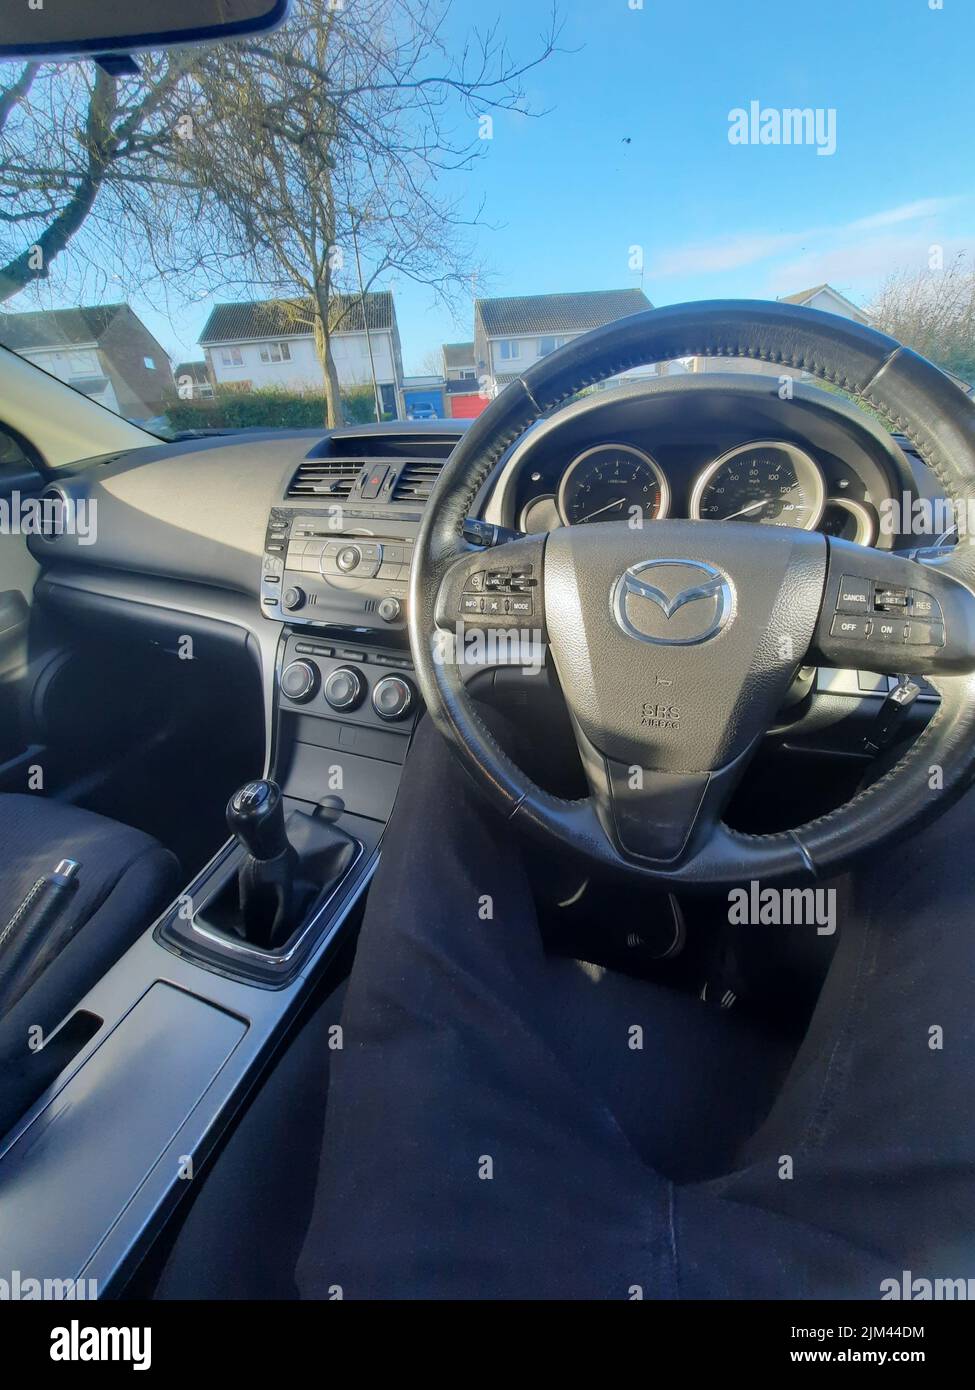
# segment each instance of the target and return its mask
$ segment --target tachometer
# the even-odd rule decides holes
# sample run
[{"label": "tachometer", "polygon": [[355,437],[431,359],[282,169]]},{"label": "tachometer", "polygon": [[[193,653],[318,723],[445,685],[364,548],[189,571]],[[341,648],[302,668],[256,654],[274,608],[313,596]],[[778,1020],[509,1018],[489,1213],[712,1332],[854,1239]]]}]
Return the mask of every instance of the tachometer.
[{"label": "tachometer", "polygon": [[562,478],[558,498],[559,511],[567,525],[600,521],[641,519],[652,520],[666,516],[669,504],[669,490],[666,478],[650,455],[632,445],[602,444],[584,451],[571,462]]},{"label": "tachometer", "polygon": [[690,516],[695,519],[736,520],[814,529],[821,519],[825,498],[825,487],[822,472],[813,457],[795,445],[782,441],[758,441],[731,449],[708,465],[695,482],[690,501]]}]

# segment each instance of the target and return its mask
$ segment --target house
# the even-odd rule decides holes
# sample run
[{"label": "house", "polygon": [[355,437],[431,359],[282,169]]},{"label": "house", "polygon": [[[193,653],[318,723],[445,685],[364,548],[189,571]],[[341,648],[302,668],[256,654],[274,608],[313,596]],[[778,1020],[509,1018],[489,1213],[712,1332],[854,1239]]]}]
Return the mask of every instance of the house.
[{"label": "house", "polygon": [[[602,325],[653,307],[641,289],[625,289],[483,299],[475,301],[474,363],[477,378],[483,394],[492,395],[537,362],[568,341]],[[625,376],[653,374],[651,368]]]},{"label": "house", "polygon": [[[310,298],[295,298],[215,305],[199,338],[214,383],[246,390],[277,387],[285,390],[323,392],[322,371],[316,354]],[[374,368],[385,414],[395,416],[401,413],[402,354],[392,292],[382,291],[359,296],[333,295],[330,302],[332,352],[341,389],[372,386]]]},{"label": "house", "polygon": [[174,391],[174,381],[168,354],[127,304],[111,304],[55,310],[0,314],[0,337],[7,346],[89,397],[131,420],[144,421],[163,413],[166,398]]},{"label": "house", "polygon": [[779,302],[809,307],[852,319],[864,324],[869,324],[871,320],[869,314],[830,285],[825,283],[791,295],[779,297]]},{"label": "house", "polygon": [[470,342],[442,344],[443,374],[448,391],[462,391],[470,389],[470,384],[477,382],[477,371],[474,353],[474,343]]},{"label": "house", "polygon": [[214,389],[205,360],[199,359],[176,364],[174,371],[177,393],[182,400],[213,399]]},{"label": "house", "polygon": [[[780,297],[777,302],[814,308],[866,324],[870,324],[870,316],[852,301],[828,284],[824,283],[790,295]],[[752,359],[720,357],[694,357],[687,360],[688,371],[697,372],[713,371],[758,373],[776,377],[789,376],[801,380],[814,380],[810,373]]]}]

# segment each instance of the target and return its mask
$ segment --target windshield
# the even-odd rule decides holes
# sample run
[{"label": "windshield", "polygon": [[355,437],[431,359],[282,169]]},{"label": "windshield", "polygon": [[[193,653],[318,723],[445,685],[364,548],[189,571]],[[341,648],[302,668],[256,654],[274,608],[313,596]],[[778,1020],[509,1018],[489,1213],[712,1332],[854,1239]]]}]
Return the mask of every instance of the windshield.
[{"label": "windshield", "polygon": [[[931,358],[967,390],[975,380],[975,292],[971,141],[975,5],[932,0],[824,0],[795,27],[772,0],[730,6],[723,0],[560,1],[553,9],[519,0],[448,6],[436,0],[298,0],[281,30],[238,42],[136,55],[128,73],[93,63],[0,63],[0,342],[99,404],[167,438],[196,431],[309,426],[389,419],[471,419],[524,368],[584,331],[646,307],[714,297],[782,299],[875,325]],[[727,369],[728,363],[701,356],[658,366],[663,374]]]}]

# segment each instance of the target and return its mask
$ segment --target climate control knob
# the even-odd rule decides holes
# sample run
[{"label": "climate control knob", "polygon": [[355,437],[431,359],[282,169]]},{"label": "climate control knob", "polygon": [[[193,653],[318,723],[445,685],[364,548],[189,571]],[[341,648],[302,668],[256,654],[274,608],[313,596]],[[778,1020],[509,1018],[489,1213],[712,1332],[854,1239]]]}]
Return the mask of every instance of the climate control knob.
[{"label": "climate control knob", "polygon": [[354,667],[343,666],[334,669],[326,680],[323,693],[326,701],[334,710],[345,711],[355,709],[363,700],[366,687],[362,676]]},{"label": "climate control knob", "polygon": [[282,597],[282,604],[285,609],[289,611],[298,610],[305,604],[306,596],[304,592],[299,586],[290,586],[286,588]]},{"label": "climate control knob", "polygon": [[416,697],[412,683],[403,676],[390,675],[381,679],[373,689],[372,700],[373,707],[377,715],[384,720],[391,722],[403,719],[412,711]]},{"label": "climate control knob", "polygon": [[302,660],[294,660],[286,666],[281,677],[281,689],[283,694],[293,702],[302,703],[312,698],[318,689],[320,678],[319,670],[315,664]]}]

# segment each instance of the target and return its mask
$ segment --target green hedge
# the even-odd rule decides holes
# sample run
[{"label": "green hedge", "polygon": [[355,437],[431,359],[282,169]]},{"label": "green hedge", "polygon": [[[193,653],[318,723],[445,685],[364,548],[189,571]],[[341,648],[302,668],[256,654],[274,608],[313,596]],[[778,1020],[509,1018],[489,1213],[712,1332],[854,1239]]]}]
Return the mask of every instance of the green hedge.
[{"label": "green hedge", "polygon": [[[278,427],[283,428],[324,427],[327,416],[324,395],[286,391],[273,388],[243,391],[217,387],[214,398],[189,400],[170,398],[165,404],[165,416],[173,431],[214,428]],[[367,423],[375,420],[375,402],[372,387],[357,387],[343,394],[343,406],[347,423]]]}]

